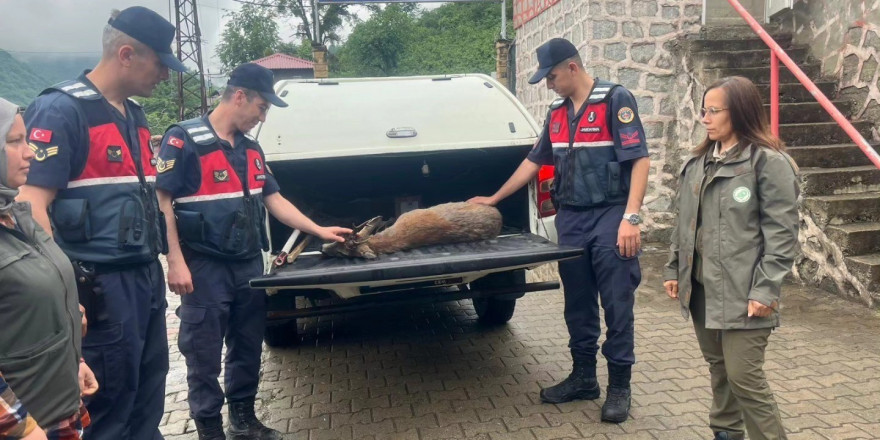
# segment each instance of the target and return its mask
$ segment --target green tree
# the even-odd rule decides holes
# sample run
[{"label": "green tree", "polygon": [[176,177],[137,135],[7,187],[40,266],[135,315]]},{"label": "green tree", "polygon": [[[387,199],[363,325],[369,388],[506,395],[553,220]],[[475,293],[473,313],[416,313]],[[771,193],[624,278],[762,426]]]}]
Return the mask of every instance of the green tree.
[{"label": "green tree", "polygon": [[272,8],[249,4],[245,4],[239,11],[227,13],[230,20],[223,31],[217,49],[217,55],[224,69],[230,71],[237,65],[270,55],[276,51],[280,43],[278,33],[277,12]]},{"label": "green tree", "polygon": [[348,9],[348,5],[322,5],[319,10],[320,35],[314,35],[314,9],[316,5],[316,0],[277,0],[276,6],[279,14],[292,18],[299,23],[295,26],[297,34],[306,45],[315,42],[323,44],[337,44],[341,42],[339,31],[345,23],[353,21],[355,17]]},{"label": "green tree", "polygon": [[357,25],[340,51],[339,58],[341,65],[340,74],[344,76],[391,76],[400,74],[400,63],[413,39],[417,34],[415,12],[396,4],[391,4],[383,9],[375,11],[371,18]]},{"label": "green tree", "polygon": [[[170,80],[162,82],[155,88],[152,95],[148,98],[137,98],[138,102],[142,105],[147,117],[148,125],[153,134],[162,134],[171,125],[180,121],[178,115],[179,113],[177,84],[175,75]],[[200,103],[197,97],[190,95],[187,99],[186,105],[187,109],[195,109],[199,107]],[[213,88],[208,88],[207,93],[208,97],[217,90]],[[192,72],[186,75],[194,75]]]},{"label": "green tree", "polygon": [[[458,73],[492,73],[495,69],[495,42],[500,36],[500,4],[493,2],[475,3],[451,3],[429,11],[423,11],[413,5],[390,5],[383,9],[371,5],[373,15],[367,20],[357,25],[340,51],[338,68],[331,65],[331,72],[341,76],[369,76],[416,75]],[[508,36],[513,34],[512,25],[508,22]],[[507,8],[508,17],[512,16],[512,7]]]}]

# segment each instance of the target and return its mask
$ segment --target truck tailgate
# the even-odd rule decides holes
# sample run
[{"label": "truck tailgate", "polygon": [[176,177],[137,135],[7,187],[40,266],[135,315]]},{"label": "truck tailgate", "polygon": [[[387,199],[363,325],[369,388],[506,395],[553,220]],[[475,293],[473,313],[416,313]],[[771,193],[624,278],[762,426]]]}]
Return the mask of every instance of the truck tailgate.
[{"label": "truck tailgate", "polygon": [[559,260],[578,257],[583,253],[583,249],[555,244],[546,239],[530,233],[503,235],[491,240],[479,242],[432,246],[382,255],[373,260],[352,258],[327,257],[320,255],[302,255],[293,263],[262,277],[250,281],[252,288],[270,288],[275,289],[367,284],[385,281],[423,279],[467,273],[498,271],[507,268],[528,267]]}]

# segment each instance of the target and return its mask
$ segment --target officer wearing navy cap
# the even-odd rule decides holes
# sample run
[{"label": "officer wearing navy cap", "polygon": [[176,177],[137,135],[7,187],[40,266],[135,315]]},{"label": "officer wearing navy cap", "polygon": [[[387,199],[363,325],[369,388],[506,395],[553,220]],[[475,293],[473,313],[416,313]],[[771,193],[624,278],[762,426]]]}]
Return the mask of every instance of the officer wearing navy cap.
[{"label": "officer wearing navy cap", "polygon": [[631,367],[634,362],[634,293],[641,279],[638,257],[640,250],[639,212],[646,189],[650,165],[645,135],[633,95],[622,85],[592,77],[586,71],[575,45],[564,39],[555,38],[537,48],[538,69],[528,82],[534,85],[545,79],[547,87],[561,96],[550,107],[539,141],[509,180],[491,197],[474,197],[470,202],[494,205],[534,179],[542,166],[555,166],[551,195],[557,213],[555,220],[560,244],[582,247],[585,252],[581,258],[558,262],[565,298],[565,318],[570,335],[569,345],[573,361],[573,371],[565,380],[540,392],[541,401],[548,403],[561,403],[579,399],[593,400],[600,397],[600,388],[596,378],[596,368],[600,330],[599,299],[604,310],[607,334],[601,350],[608,363],[609,382],[601,416],[602,421],[619,423],[628,419]]},{"label": "officer wearing navy cap", "polygon": [[[265,291],[249,288],[248,281],[263,274],[261,251],[268,248],[264,209],[285,224],[328,241],[343,241],[342,234],[352,232],[346,228],[317,226],[279,193],[279,186],[266,165],[262,148],[247,133],[265,118],[270,106],[288,107],[273,91],[273,72],[257,64],[247,63],[233,69],[218,107],[205,116],[181,122],[168,129],[162,142],[158,163],[159,202],[167,223],[169,241],[168,280],[170,289],[181,297],[181,307],[176,311],[181,320],[178,345],[187,363],[188,401],[200,440],[224,439],[221,414],[224,397],[228,404],[229,426],[227,433],[230,439],[281,439],[280,433],[264,426],[255,416],[254,408],[258,385],[262,341],[265,323]],[[224,338],[226,346],[224,393],[218,382]]]},{"label": "officer wearing navy cap", "polygon": [[42,92],[25,112],[28,141],[35,154],[27,184],[21,189],[20,199],[31,202],[34,218],[49,232],[78,269],[80,303],[85,306],[89,324],[83,343],[83,358],[93,368],[101,389],[86,403],[92,422],[85,432],[86,440],[153,440],[162,438],[158,429],[164,410],[165,379],[168,367],[164,274],[157,258],[166,246],[166,238],[155,192],[156,171],[149,142],[150,134],[144,111],[131,96],[150,96],[158,83],[169,78],[168,68],[183,72],[184,66],[172,55],[170,47],[176,28],[155,12],[140,6],[112,12],[102,36],[103,54],[97,66],[77,78],[56,85]]}]

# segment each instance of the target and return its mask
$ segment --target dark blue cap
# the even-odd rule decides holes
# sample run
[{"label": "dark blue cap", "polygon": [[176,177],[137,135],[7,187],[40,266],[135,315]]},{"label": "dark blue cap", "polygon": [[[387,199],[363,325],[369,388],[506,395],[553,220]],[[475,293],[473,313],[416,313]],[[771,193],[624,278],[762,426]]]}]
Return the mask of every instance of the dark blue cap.
[{"label": "dark blue cap", "polygon": [[538,47],[536,51],[539,64],[538,69],[528,82],[531,84],[536,84],[546,77],[553,68],[560,63],[578,54],[577,48],[572,43],[565,39],[561,38],[554,38]]},{"label": "dark blue cap", "polygon": [[186,67],[172,54],[171,43],[175,36],[175,27],[169,22],[157,13],[144,7],[134,6],[121,11],[115,18],[111,18],[108,22],[111,26],[149,47],[156,53],[162,63],[170,69],[179,72],[186,72]]},{"label": "dark blue cap", "polygon": [[239,87],[256,91],[268,102],[279,107],[287,107],[288,104],[276,95],[274,91],[274,76],[271,70],[254,63],[245,63],[235,68],[231,73],[227,85]]}]

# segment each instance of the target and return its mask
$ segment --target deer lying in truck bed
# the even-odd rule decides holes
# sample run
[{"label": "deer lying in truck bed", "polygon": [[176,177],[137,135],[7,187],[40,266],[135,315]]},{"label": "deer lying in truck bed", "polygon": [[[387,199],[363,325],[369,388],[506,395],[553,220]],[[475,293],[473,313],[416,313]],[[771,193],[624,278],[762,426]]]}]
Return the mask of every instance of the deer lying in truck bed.
[{"label": "deer lying in truck bed", "polygon": [[381,217],[374,218],[361,225],[346,239],[345,243],[331,243],[323,246],[322,251],[325,255],[334,256],[360,257],[372,259],[382,254],[432,245],[479,241],[497,237],[502,227],[502,217],[499,211],[494,207],[464,202],[456,202],[437,205],[430,208],[414,210],[401,215],[393,225],[383,231],[376,233],[383,225]]}]

